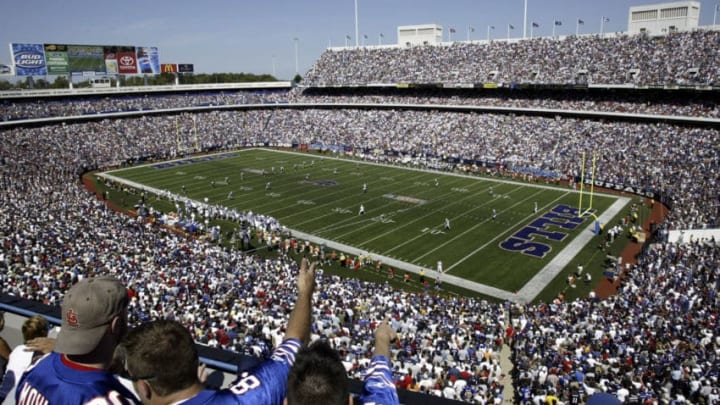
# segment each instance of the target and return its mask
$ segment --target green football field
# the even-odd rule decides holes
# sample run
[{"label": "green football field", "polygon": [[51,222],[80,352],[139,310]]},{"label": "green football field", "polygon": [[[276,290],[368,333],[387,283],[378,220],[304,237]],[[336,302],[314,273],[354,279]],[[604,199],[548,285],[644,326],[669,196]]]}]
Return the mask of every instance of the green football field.
[{"label": "green football field", "polygon": [[[331,249],[336,246],[350,247],[352,252],[365,252],[386,262],[399,263],[398,268],[437,270],[439,261],[445,274],[502,291],[517,291],[538,280],[537,275],[552,262],[567,262],[586,242],[578,243],[580,234],[587,242],[597,237],[591,231],[595,220],[591,215],[577,216],[578,193],[565,187],[552,187],[497,179],[382,165],[307,153],[250,149],[231,153],[117,170],[106,174],[151,189],[158,189],[202,201],[273,216],[283,225],[316,241],[324,240]],[[594,194],[592,204],[595,215],[613,217],[626,203],[622,197]],[[589,196],[585,194],[583,206],[588,208]]]}]

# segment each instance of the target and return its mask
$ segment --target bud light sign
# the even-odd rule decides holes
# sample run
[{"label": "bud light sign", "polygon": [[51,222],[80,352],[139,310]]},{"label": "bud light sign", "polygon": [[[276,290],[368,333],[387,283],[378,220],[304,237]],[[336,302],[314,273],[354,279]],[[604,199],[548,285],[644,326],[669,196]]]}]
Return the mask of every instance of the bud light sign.
[{"label": "bud light sign", "polygon": [[11,46],[15,68],[15,72],[17,76],[47,75],[47,69],[44,52],[42,44],[19,44],[13,43]]}]

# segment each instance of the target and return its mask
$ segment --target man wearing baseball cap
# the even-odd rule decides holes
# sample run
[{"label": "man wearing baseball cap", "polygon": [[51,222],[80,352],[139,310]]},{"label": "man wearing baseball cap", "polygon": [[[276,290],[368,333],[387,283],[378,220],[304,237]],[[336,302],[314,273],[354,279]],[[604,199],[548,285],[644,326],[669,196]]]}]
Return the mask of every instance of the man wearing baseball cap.
[{"label": "man wearing baseball cap", "polygon": [[97,277],[81,280],[65,293],[61,306],[62,314],[62,327],[57,339],[54,350],[28,369],[19,382],[16,392],[16,403],[20,405],[25,404],[48,404],[63,403],[84,404],[90,402],[96,403],[135,404],[139,403],[134,394],[122,385],[109,371],[115,349],[127,329],[127,315],[128,297],[126,288],[117,280],[111,277]]}]

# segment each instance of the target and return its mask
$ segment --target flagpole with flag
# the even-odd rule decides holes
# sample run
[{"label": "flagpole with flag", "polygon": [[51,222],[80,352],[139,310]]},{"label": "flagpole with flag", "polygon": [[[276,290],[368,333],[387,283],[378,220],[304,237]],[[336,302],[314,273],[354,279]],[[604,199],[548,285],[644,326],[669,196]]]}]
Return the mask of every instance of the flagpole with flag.
[{"label": "flagpole with flag", "polygon": [[556,28],[557,26],[561,26],[562,24],[562,22],[558,20],[553,19],[553,26],[552,33],[552,37],[555,38]]},{"label": "flagpole with flag", "polygon": [[470,42],[471,38],[471,33],[475,31],[474,27],[468,25],[467,34],[467,41]]},{"label": "flagpole with flag", "polygon": [[490,31],[495,29],[495,27],[491,25],[488,25],[487,30],[487,42],[490,42]]},{"label": "flagpole with flag", "polygon": [[604,23],[610,21],[609,18],[602,16],[601,18],[600,33],[600,37],[603,37],[604,33]]},{"label": "flagpole with flag", "polygon": [[365,34],[363,34],[362,44],[363,48],[365,46],[365,42],[368,38],[369,37]]},{"label": "flagpole with flag", "polygon": [[532,39],[534,35],[534,28],[539,28],[539,24],[535,22],[532,22],[531,26],[530,37]]},{"label": "flagpole with flag", "polygon": [[379,45],[382,45],[382,40],[384,36],[383,33],[379,33],[378,42]]},{"label": "flagpole with flag", "polygon": [[584,25],[584,21],[583,20],[578,18],[576,22],[576,36],[579,36],[579,27],[580,25]]},{"label": "flagpole with flag", "polygon": [[349,47],[348,46],[348,42],[351,38],[350,35],[346,35],[345,38],[345,48]]},{"label": "flagpole with flag", "polygon": [[510,24],[508,24],[507,27],[507,38],[508,42],[510,38],[510,30],[514,30],[514,26]]},{"label": "flagpole with flag", "polygon": [[449,42],[452,42],[453,40],[453,35],[456,31],[453,27],[449,28]]}]

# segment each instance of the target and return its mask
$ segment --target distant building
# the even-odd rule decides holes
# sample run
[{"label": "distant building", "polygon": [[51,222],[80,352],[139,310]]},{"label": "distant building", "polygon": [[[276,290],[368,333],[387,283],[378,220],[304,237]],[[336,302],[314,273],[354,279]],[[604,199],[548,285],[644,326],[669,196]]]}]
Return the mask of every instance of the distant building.
[{"label": "distant building", "polygon": [[697,28],[699,23],[700,9],[701,3],[698,1],[677,1],[679,2],[663,3],[630,7],[628,21],[628,34],[632,35],[643,33],[650,35],[661,35],[677,31],[690,31]]},{"label": "distant building", "polygon": [[425,24],[419,25],[399,26],[397,29],[398,45],[403,46],[430,45],[442,43],[443,39],[443,27],[436,24]]}]

